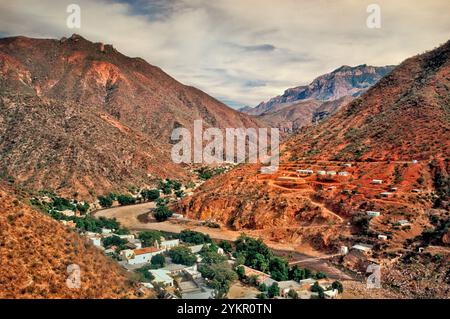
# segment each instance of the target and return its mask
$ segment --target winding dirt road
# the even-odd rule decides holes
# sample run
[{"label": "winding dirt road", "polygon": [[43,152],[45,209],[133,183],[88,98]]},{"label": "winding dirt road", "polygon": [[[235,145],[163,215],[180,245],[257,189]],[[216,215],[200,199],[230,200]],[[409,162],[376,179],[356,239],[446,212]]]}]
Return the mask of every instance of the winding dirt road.
[{"label": "winding dirt road", "polygon": [[[197,221],[188,220],[183,222],[177,221],[153,222],[146,223],[139,221],[138,216],[148,212],[150,209],[155,208],[155,203],[145,203],[135,205],[115,207],[98,211],[93,214],[98,217],[116,218],[123,226],[133,231],[156,230],[173,233],[179,233],[183,230],[192,230],[208,234],[212,239],[219,240],[233,241],[237,239],[242,232],[229,230],[221,228],[220,229],[207,227],[198,225]],[[329,278],[344,280],[353,280],[350,276],[334,267],[325,261],[332,256],[325,255],[313,256],[302,253],[295,249],[292,245],[273,242],[269,241],[264,242],[273,250],[275,254],[283,256],[290,255],[294,257],[293,264],[300,262],[303,267],[307,267],[315,271],[321,271],[327,274]],[[252,236],[252,232],[245,232],[247,235]]]}]

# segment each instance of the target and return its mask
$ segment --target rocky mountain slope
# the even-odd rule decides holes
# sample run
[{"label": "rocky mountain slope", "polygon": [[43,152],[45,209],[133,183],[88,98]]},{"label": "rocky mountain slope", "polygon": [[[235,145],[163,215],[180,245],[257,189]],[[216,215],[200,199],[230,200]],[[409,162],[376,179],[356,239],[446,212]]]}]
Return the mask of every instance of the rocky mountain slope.
[{"label": "rocky mountain slope", "polygon": [[[391,212],[385,221],[393,224],[407,215],[416,216],[417,226],[405,237],[418,235],[428,224],[427,210],[433,206],[433,194],[440,193],[445,198],[450,192],[445,187],[449,172],[450,142],[448,138],[450,126],[450,90],[450,66],[450,42],[434,50],[407,60],[359,98],[319,125],[302,129],[287,140],[281,149],[281,164],[277,173],[266,175],[259,174],[258,167],[248,165],[206,182],[191,198],[185,199],[179,208],[184,214],[207,219],[214,219],[235,229],[254,228],[264,230],[268,235],[301,242],[306,235],[310,243],[317,243],[317,235],[322,248],[331,242],[330,238],[342,236],[350,230],[345,227],[345,221],[351,219],[354,212],[363,209],[370,209]],[[323,170],[336,172],[346,170],[348,175],[344,177],[319,178],[315,176],[299,176],[297,169]],[[394,199],[383,199],[379,193],[389,190],[389,186],[398,188]],[[384,180],[383,186],[378,187],[371,184],[372,178]],[[352,168],[344,168],[345,161],[353,161]],[[419,195],[410,194],[414,188],[420,188]],[[378,231],[386,230],[385,224],[380,223]],[[395,239],[401,242],[406,239],[403,234]]]},{"label": "rocky mountain slope", "polygon": [[[254,108],[250,108],[240,109],[241,112],[255,116],[264,122],[288,132],[296,131],[301,127],[312,123],[319,119],[323,119],[332,114],[354,98],[360,96],[384,76],[390,72],[394,66],[376,67],[364,65],[360,65],[355,67],[343,66],[327,74],[325,74],[317,78],[308,85],[291,88],[285,91],[284,94],[273,98],[266,102],[263,102]],[[320,109],[318,108],[326,102],[329,102]],[[332,101],[333,106],[329,107]]]},{"label": "rocky mountain slope", "polygon": [[[0,298],[113,298],[132,297],[133,289],[124,271],[113,261],[104,256],[102,252],[80,237],[74,232],[64,227],[56,221],[34,210],[11,195],[12,191],[0,185],[0,264]],[[66,284],[66,279],[68,278],[67,267],[72,264],[79,265],[81,273],[80,289],[69,289]]]},{"label": "rocky mountain slope", "polygon": [[139,58],[129,58],[116,51],[111,45],[91,42],[76,34],[67,39],[56,40],[19,37],[0,39],[0,159],[0,170],[3,177],[9,176],[31,188],[52,188],[61,192],[79,191],[81,195],[94,191],[99,193],[132,184],[142,185],[156,177],[184,177],[187,173],[179,166],[173,165],[170,156],[171,143],[170,136],[173,129],[182,126],[192,130],[194,120],[203,119],[205,127],[256,127],[261,125],[257,121],[226,106],[198,89],[183,85],[156,67]]}]

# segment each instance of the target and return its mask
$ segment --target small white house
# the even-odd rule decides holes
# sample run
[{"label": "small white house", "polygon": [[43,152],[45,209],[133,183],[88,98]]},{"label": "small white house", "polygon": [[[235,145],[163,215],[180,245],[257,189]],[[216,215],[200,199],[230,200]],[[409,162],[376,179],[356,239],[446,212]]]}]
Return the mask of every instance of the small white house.
[{"label": "small white house", "polygon": [[382,192],[380,195],[383,197],[387,198],[392,196],[392,193],[390,192]]},{"label": "small white house", "polygon": [[130,251],[132,250],[125,250],[121,251],[121,256],[131,265],[139,264],[148,263],[150,262],[152,257],[159,254],[163,252],[163,251],[158,249],[154,247],[147,247],[145,248],[137,249]]},{"label": "small white house", "polygon": [[345,177],[349,175],[349,173],[345,171],[342,171],[337,174],[340,176],[344,176]]},{"label": "small white house", "polygon": [[111,229],[103,228],[101,230],[102,234],[106,234],[104,235],[108,234],[111,234],[112,232],[112,230]]},{"label": "small white house", "polygon": [[385,241],[389,238],[385,235],[380,235],[382,234],[378,235],[378,239],[383,240],[381,241]]},{"label": "small white house", "polygon": [[350,163],[346,163],[345,162],[344,167],[352,167],[352,164]]},{"label": "small white house", "polygon": [[336,289],[331,289],[333,290],[328,290],[324,291],[325,300],[326,299],[332,299],[336,298],[338,294],[338,290]]},{"label": "small white house", "polygon": [[397,223],[397,225],[402,226],[407,226],[411,225],[409,221],[407,220],[399,220]]},{"label": "small white house", "polygon": [[179,239],[175,239],[173,240],[169,240],[163,241],[159,244],[160,243],[156,243],[156,247],[162,250],[168,250],[172,248],[177,247],[180,243]]},{"label": "small white house", "polygon": [[174,281],[172,277],[170,277],[167,271],[160,269],[157,269],[153,270],[149,270],[149,272],[153,275],[155,279],[152,282],[161,283],[168,286],[172,286],[174,285]]},{"label": "small white house", "polygon": [[352,245],[352,249],[358,250],[363,252],[366,253],[370,252],[371,251],[373,247],[371,245],[361,244],[357,244],[353,246]]},{"label": "small white house", "polygon": [[340,249],[340,254],[343,255],[347,255],[349,250],[348,251],[348,247],[346,246],[341,246]]},{"label": "small white house", "polygon": [[178,219],[182,219],[185,217],[181,214],[175,213],[172,215],[172,218]]},{"label": "small white house", "polygon": [[372,217],[371,218],[380,216],[380,212],[378,211],[368,211],[366,212],[368,217]]},{"label": "small white house", "polygon": [[94,246],[98,247],[102,247],[102,244],[101,239],[102,239],[100,235],[96,235],[94,236],[90,236],[89,239]]},{"label": "small white house", "polygon": [[328,171],[325,173],[329,176],[335,176],[337,174],[336,171]]},{"label": "small white house", "polygon": [[320,170],[318,172],[317,170],[317,175],[326,175],[326,171]]},{"label": "small white house", "polygon": [[64,210],[59,212],[61,213],[61,214],[68,217],[72,217],[75,216],[75,212],[72,210]]},{"label": "small white house", "polygon": [[115,235],[122,239],[124,239],[130,241],[135,239],[135,236],[133,234],[130,234],[126,235]]},{"label": "small white house", "polygon": [[297,170],[297,173],[301,174],[310,175],[314,173],[314,171],[309,169],[299,169],[301,170]]},{"label": "small white house", "polygon": [[372,182],[372,184],[382,184],[383,182],[383,180],[375,179],[373,179]]}]

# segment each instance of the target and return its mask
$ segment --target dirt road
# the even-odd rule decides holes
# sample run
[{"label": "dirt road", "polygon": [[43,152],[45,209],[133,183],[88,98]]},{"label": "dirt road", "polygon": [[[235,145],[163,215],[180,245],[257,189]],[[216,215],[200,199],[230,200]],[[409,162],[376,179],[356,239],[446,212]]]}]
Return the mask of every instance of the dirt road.
[{"label": "dirt road", "polygon": [[[179,233],[183,230],[187,229],[197,231],[209,235],[212,239],[219,240],[233,241],[237,239],[242,232],[229,230],[221,228],[220,229],[207,227],[198,225],[198,221],[189,221],[183,222],[177,221],[153,222],[145,223],[138,220],[138,216],[147,212],[151,209],[156,207],[154,203],[144,203],[135,205],[115,207],[97,211],[94,215],[98,217],[116,218],[123,226],[131,230],[137,231],[148,230],[156,230],[173,233]],[[299,262],[306,260],[302,266],[307,267],[315,271],[322,271],[327,274],[330,278],[341,279],[353,279],[346,274],[328,264],[325,260],[314,258],[320,256],[312,256],[301,253],[295,249],[292,245],[273,242],[269,241],[264,242],[278,255],[290,255],[294,257],[293,262]],[[245,231],[246,235],[253,236],[252,232]],[[329,256],[324,255],[320,255],[325,259]]]}]

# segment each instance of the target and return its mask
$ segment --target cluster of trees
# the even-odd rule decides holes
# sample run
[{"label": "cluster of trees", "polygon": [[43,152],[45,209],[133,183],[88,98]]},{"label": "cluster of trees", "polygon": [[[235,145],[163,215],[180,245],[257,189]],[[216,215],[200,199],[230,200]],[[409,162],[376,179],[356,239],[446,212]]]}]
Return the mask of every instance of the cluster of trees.
[{"label": "cluster of trees", "polygon": [[224,298],[228,292],[233,282],[238,278],[236,273],[227,262],[227,257],[218,253],[218,246],[214,244],[209,245],[204,245],[200,253],[202,257],[202,263],[199,267],[199,271],[202,275],[202,277],[207,279],[207,284],[210,288],[214,289],[216,298]]},{"label": "cluster of trees", "polygon": [[216,175],[222,174],[226,169],[221,167],[219,168],[211,168],[206,166],[196,170],[195,171],[200,179],[205,180],[207,180],[211,178]]},{"label": "cluster of trees", "polygon": [[154,201],[160,198],[160,191],[157,189],[145,189],[141,191],[141,195],[144,200],[147,201]]},{"label": "cluster of trees", "polygon": [[268,246],[260,239],[254,239],[243,234],[235,241],[236,253],[236,257],[244,263],[245,265],[263,272],[270,273],[273,279],[279,281],[286,280],[288,279],[289,271],[288,262],[282,258],[274,256]]},{"label": "cluster of trees", "polygon": [[143,282],[151,282],[155,279],[153,275],[149,270],[152,269],[152,265],[146,265],[136,270],[136,272],[138,275],[138,281]]},{"label": "cluster of trees", "polygon": [[195,264],[197,258],[188,247],[184,246],[177,246],[168,251],[168,256],[173,260],[171,261],[177,264],[182,264],[187,266],[191,266]]},{"label": "cluster of trees", "polygon": [[158,205],[153,212],[153,215],[155,219],[159,222],[161,222],[165,221],[173,215],[173,213],[167,206],[163,205]]},{"label": "cluster of trees", "polygon": [[211,243],[212,241],[209,235],[194,231],[188,230],[183,230],[179,235],[179,239],[184,242],[187,243],[198,245],[202,244]]},{"label": "cluster of trees", "polygon": [[159,185],[158,188],[166,195],[170,195],[172,192],[172,190],[176,192],[181,190],[182,185],[179,181],[168,179],[159,181]]},{"label": "cluster of trees", "polygon": [[161,232],[154,230],[151,230],[147,231],[143,231],[139,233],[138,237],[141,242],[143,247],[147,247],[154,246],[154,245],[156,242],[160,243],[162,235]]},{"label": "cluster of trees", "polygon": [[126,248],[124,246],[127,242],[127,240],[114,235],[108,237],[102,238],[102,243],[105,248],[109,248],[113,246],[115,246],[119,247],[119,250],[122,250]]},{"label": "cluster of trees", "polygon": [[264,243],[261,239],[255,239],[242,234],[235,242],[236,251],[235,253],[237,264],[243,264],[254,269],[270,274],[273,279],[277,281],[292,280],[298,281],[309,278],[314,278],[319,279],[326,278],[325,274],[321,272],[315,273],[306,268],[303,269],[297,266],[293,266],[290,270],[287,260],[273,255],[270,249]]},{"label": "cluster of trees", "polygon": [[151,258],[151,264],[153,269],[161,268],[165,266],[166,263],[164,255],[161,253],[156,255]]}]

